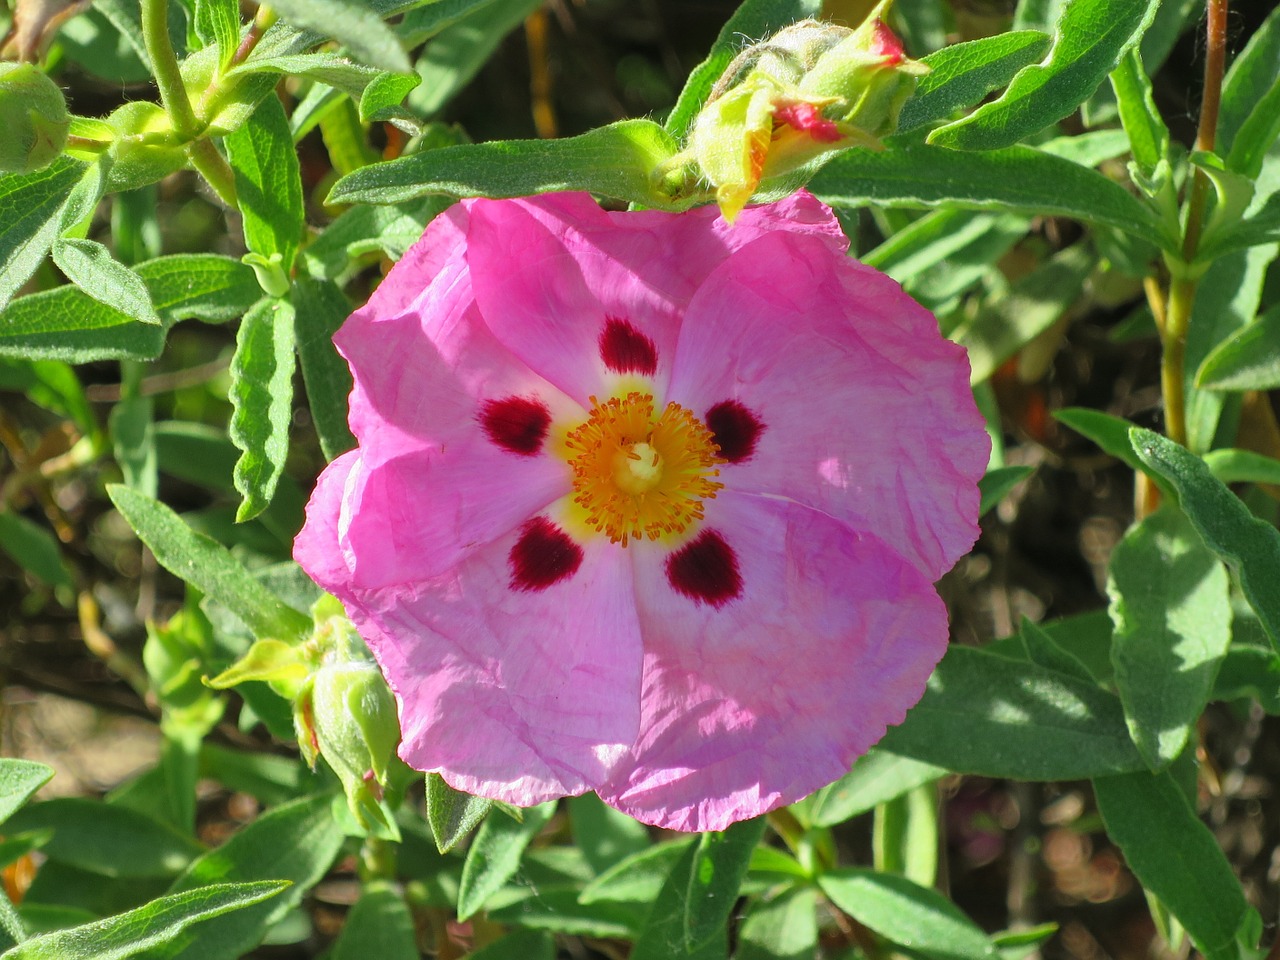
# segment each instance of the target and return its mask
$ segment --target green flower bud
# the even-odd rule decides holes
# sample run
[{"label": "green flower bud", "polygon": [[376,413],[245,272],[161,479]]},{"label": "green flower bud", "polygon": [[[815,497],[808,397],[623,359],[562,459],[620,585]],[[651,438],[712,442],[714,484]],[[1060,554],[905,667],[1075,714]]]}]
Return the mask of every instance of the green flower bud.
[{"label": "green flower bud", "polygon": [[63,95],[59,87],[32,63],[0,63],[0,124],[5,134],[0,140],[0,172],[31,172],[47,166],[61,153],[66,143],[70,120]]},{"label": "green flower bud", "polygon": [[857,31],[809,19],[790,26],[770,38],[745,50],[731,65],[695,121],[687,148],[704,177],[713,185],[724,217],[732,220],[754,194],[781,194],[797,188],[835,151],[854,146],[880,149],[881,139],[896,130],[898,116],[925,67],[905,58],[901,43],[880,18],[891,0],[883,0]]},{"label": "green flower bud", "polygon": [[326,760],[342,781],[352,813],[361,825],[367,827],[384,819],[378,804],[387,781],[388,769],[400,739],[400,733],[395,702],[384,678],[373,661],[354,660],[324,665],[315,675],[310,692],[309,731],[312,745]]},{"label": "green flower bud", "polygon": [[108,188],[114,191],[131,189],[154,182],[185,166],[187,159],[182,145],[174,133],[169,117],[159,105],[149,101],[133,101],[120,106],[105,120],[115,135],[111,148],[113,160],[108,175]]}]

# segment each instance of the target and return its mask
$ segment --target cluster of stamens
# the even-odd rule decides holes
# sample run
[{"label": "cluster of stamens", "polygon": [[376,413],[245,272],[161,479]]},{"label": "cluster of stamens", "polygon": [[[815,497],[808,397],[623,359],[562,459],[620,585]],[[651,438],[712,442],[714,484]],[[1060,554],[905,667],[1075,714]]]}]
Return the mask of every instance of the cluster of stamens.
[{"label": "cluster of stamens", "polygon": [[654,539],[683,532],[704,517],[703,500],[713,498],[724,485],[712,479],[720,474],[716,466],[723,462],[712,433],[691,411],[670,402],[655,419],[654,397],[634,391],[623,398],[613,397],[602,403],[592,396],[589,418],[566,437],[573,474],[574,502],[584,511],[586,523],[624,546],[632,539]]}]

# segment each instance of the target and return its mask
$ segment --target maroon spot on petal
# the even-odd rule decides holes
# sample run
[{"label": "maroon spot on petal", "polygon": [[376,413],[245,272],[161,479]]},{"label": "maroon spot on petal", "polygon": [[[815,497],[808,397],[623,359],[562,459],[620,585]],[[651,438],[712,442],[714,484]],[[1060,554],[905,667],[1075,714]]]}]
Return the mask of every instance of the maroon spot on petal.
[{"label": "maroon spot on petal", "polygon": [[764,423],[748,408],[736,400],[725,400],[710,407],[705,418],[705,424],[712,433],[714,441],[720,448],[719,456],[731,463],[740,463],[753,456],[756,444],[765,427]]},{"label": "maroon spot on petal", "polygon": [[617,373],[638,373],[653,376],[657,367],[657,351],[654,342],[628,321],[609,317],[598,339],[598,346],[602,359],[608,368]]},{"label": "maroon spot on petal", "polygon": [[513,589],[528,591],[542,590],[573,575],[581,564],[583,553],[580,547],[561,529],[545,517],[537,517],[524,524],[509,556],[512,574],[510,583]]},{"label": "maroon spot on petal", "polygon": [[512,396],[501,399],[484,401],[479,418],[482,426],[491,441],[507,451],[524,456],[532,456],[538,452],[547,434],[551,419],[550,410],[538,399]]},{"label": "maroon spot on petal", "polygon": [[706,603],[718,608],[741,594],[743,583],[734,551],[717,531],[708,529],[699,534],[695,539],[670,555],[666,563],[667,580],[677,592],[698,602]]}]

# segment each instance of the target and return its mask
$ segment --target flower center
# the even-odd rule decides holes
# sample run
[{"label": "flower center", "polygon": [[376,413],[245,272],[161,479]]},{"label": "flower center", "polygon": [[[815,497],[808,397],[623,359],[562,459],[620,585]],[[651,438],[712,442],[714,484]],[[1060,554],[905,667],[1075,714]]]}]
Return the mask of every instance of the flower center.
[{"label": "flower center", "polygon": [[587,524],[625,547],[630,539],[654,539],[681,532],[703,518],[703,499],[713,498],[724,485],[710,478],[718,476],[717,464],[724,462],[710,430],[689,411],[671,402],[655,417],[653,395],[632,392],[624,398],[613,397],[602,403],[593,396],[589,418],[565,438],[573,473],[574,501],[584,512]]}]

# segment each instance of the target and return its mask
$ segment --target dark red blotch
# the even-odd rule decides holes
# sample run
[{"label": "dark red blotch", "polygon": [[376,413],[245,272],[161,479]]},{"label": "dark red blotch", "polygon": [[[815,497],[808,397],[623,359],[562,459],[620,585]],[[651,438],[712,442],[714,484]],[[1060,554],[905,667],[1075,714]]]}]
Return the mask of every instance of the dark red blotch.
[{"label": "dark red blotch", "polygon": [[705,603],[717,608],[742,594],[743,583],[735,553],[720,534],[714,530],[708,529],[699,534],[695,539],[670,555],[666,563],[667,580],[677,592],[697,602]]},{"label": "dark red blotch", "polygon": [[654,342],[627,320],[609,317],[598,339],[599,352],[606,366],[615,373],[638,373],[652,376],[657,370],[657,351]]},{"label": "dark red blotch", "polygon": [[731,463],[739,463],[748,459],[754,454],[756,444],[765,427],[764,423],[748,408],[736,400],[725,400],[710,407],[705,418],[705,424],[712,433],[714,441],[720,448],[719,456]]},{"label": "dark red blotch", "polygon": [[536,517],[523,525],[509,555],[512,588],[525,591],[543,590],[562,580],[572,576],[578,570],[583,558],[582,549],[562,530],[546,517]]},{"label": "dark red blotch", "polygon": [[532,456],[539,451],[548,431],[551,420],[550,412],[545,404],[534,398],[512,396],[484,402],[479,418],[482,426],[490,440],[507,451],[524,456]]}]

